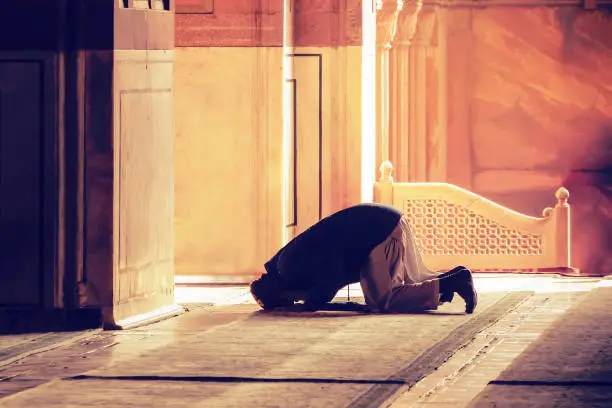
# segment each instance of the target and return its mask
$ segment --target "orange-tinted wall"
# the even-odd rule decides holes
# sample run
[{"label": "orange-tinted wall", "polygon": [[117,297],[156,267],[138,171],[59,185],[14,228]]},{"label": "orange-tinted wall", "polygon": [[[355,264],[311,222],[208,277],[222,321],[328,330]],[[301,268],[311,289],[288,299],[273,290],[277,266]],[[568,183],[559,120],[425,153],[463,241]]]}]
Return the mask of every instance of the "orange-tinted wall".
[{"label": "orange-tinted wall", "polygon": [[[175,256],[176,276],[197,275],[221,276],[225,280],[246,280],[260,268],[263,262],[282,242],[282,229],[283,53],[283,0],[257,2],[243,1],[212,1],[206,13],[177,14],[174,82],[175,146]],[[176,5],[181,12],[182,1]]]},{"label": "orange-tinted wall", "polygon": [[454,9],[448,23],[448,76],[448,181],[465,187],[519,211],[538,217],[543,208],[552,204],[555,189],[562,185],[569,189],[572,208],[573,264],[588,273],[612,273],[612,259],[607,250],[612,243],[612,68],[612,15],[603,10],[587,11],[575,6],[565,7],[497,7],[470,10]]},{"label": "orange-tinted wall", "polygon": [[[362,1],[338,1],[277,0],[265,2],[242,1],[210,1],[206,13],[179,13],[176,17],[176,38],[174,84],[175,140],[175,266],[177,276],[203,275],[226,281],[247,280],[263,270],[263,263],[279,249],[287,238],[334,211],[361,200],[361,181],[363,102]],[[297,168],[297,199],[285,184],[293,167]],[[297,226],[293,215],[284,216],[284,203],[294,199],[298,202]],[[287,140],[295,138],[300,147],[295,161]],[[373,23],[373,10],[368,4],[369,16]],[[367,113],[373,118],[374,109]]]}]

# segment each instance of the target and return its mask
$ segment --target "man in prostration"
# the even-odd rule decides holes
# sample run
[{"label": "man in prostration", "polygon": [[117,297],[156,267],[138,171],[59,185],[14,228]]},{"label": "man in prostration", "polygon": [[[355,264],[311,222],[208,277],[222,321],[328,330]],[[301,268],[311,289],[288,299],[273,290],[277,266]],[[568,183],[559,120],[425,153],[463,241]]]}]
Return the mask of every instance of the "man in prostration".
[{"label": "man in prostration", "polygon": [[296,237],[281,249],[264,265],[266,272],[250,286],[252,295],[261,307],[266,310],[290,306],[301,301],[310,310],[317,310],[332,300],[340,289],[349,284],[360,282],[366,303],[371,309],[384,313],[409,313],[436,309],[440,303],[452,301],[455,292],[465,300],[467,313],[473,313],[477,303],[477,295],[470,270],[461,266],[445,273],[431,271],[424,264],[407,221],[401,212],[392,207],[376,204],[359,204],[339,211],[323,219]]}]

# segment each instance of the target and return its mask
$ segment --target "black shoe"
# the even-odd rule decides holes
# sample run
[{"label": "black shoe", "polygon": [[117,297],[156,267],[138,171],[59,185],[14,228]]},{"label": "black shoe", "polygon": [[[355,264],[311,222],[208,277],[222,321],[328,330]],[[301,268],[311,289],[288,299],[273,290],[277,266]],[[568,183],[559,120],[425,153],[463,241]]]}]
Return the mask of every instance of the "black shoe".
[{"label": "black shoe", "polygon": [[457,266],[451,270],[438,276],[439,279],[445,278],[458,273],[465,269],[469,269],[467,267],[463,266]]},{"label": "black shoe", "polygon": [[[446,292],[440,292],[440,303],[444,303],[446,302],[450,303],[453,301],[454,297],[454,291],[448,291]],[[440,279],[448,277],[457,273],[464,269],[468,269],[466,267],[462,266],[458,266],[449,271],[438,276],[437,278]]]},{"label": "black shoe", "polygon": [[448,292],[440,293],[440,298],[439,302],[442,303],[451,303],[453,300],[454,296],[454,292],[450,291]]},{"label": "black shoe", "polygon": [[466,313],[472,314],[477,304],[477,293],[474,286],[471,271],[464,267],[459,267],[439,276],[441,298],[452,298],[452,293],[456,292],[463,298],[466,303]]}]

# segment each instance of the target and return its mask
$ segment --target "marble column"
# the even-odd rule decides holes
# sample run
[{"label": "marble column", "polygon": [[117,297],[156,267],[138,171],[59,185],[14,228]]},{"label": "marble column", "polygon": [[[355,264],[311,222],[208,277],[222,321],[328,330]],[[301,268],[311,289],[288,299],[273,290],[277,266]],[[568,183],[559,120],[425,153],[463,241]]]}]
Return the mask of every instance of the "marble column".
[{"label": "marble column", "polygon": [[410,154],[415,150],[414,137],[416,130],[416,107],[413,102],[415,98],[415,81],[414,54],[412,44],[422,6],[421,2],[407,2],[403,6],[399,14],[397,25],[397,31],[392,43],[390,54],[390,94],[389,157],[394,166],[395,177],[397,181],[415,181],[414,173],[411,169]]},{"label": "marble column", "polygon": [[174,21],[173,4],[168,2],[119,2],[112,0],[86,0],[76,5],[82,32],[78,36],[80,88],[79,102],[82,106],[81,128],[84,140],[84,182],[83,274],[80,280],[79,302],[81,306],[100,307],[106,327],[126,327],[149,320],[181,313],[183,309],[174,304],[174,210],[173,75]]},{"label": "marble column", "polygon": [[447,154],[446,143],[447,134],[446,129],[447,116],[446,79],[447,68],[446,59],[446,21],[447,9],[433,5],[427,5],[421,10],[413,44],[418,53],[417,78],[417,94],[415,103],[418,108],[418,119],[419,125],[417,133],[418,149],[411,160],[418,163],[416,171],[418,181],[439,182],[446,182],[446,158]]},{"label": "marble column", "polygon": [[445,155],[444,132],[440,122],[445,120],[444,98],[441,98],[445,84],[443,79],[445,70],[438,60],[438,22],[439,10],[436,4],[418,2],[406,2],[400,13],[396,35],[392,43],[391,58],[391,91],[390,158],[395,167],[397,180],[420,182],[444,178],[444,166],[440,163]]},{"label": "marble column", "polygon": [[[11,303],[32,307],[42,314],[46,330],[70,329],[69,317],[89,316],[83,324],[123,327],[181,313],[184,309],[174,304],[173,225],[174,209],[172,81],[173,71],[174,25],[173,1],[62,0],[53,2],[33,0],[4,3],[0,15],[0,120],[10,132],[11,143],[6,143],[15,159],[23,161],[21,175],[27,193],[35,193],[39,197],[23,200],[24,193],[6,194],[8,174],[4,170],[0,191],[0,213],[6,213],[6,202],[16,226],[27,231],[33,220],[40,219],[45,236],[29,240],[28,258],[44,252],[44,259],[38,270],[41,280],[17,279],[0,283],[12,292],[25,295]],[[27,286],[33,287],[38,299],[30,297],[31,290],[23,291]],[[39,323],[30,315],[23,324]],[[44,208],[35,216],[33,203]],[[28,272],[28,264],[13,269]],[[0,291],[0,306],[7,297]],[[6,171],[5,156],[0,158]],[[0,270],[5,261],[0,256]],[[19,216],[29,212],[26,220]],[[7,95],[12,105],[7,108]]]},{"label": "marble column", "polygon": [[382,0],[377,3],[376,24],[376,151],[375,170],[378,175],[378,168],[382,162],[390,159],[389,154],[390,98],[390,57],[391,43],[393,42],[397,29],[397,23],[400,12],[403,6],[403,0]]}]

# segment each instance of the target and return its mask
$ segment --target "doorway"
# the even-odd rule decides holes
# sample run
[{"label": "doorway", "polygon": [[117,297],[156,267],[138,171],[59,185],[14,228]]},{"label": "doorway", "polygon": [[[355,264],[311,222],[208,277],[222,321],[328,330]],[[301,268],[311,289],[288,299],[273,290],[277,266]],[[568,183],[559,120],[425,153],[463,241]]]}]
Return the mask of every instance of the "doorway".
[{"label": "doorway", "polygon": [[290,134],[288,138],[288,148],[289,156],[287,174],[287,197],[286,201],[287,223],[287,240],[291,239],[305,230],[322,218],[322,56],[318,54],[290,54],[293,77],[287,80],[290,109]]}]

